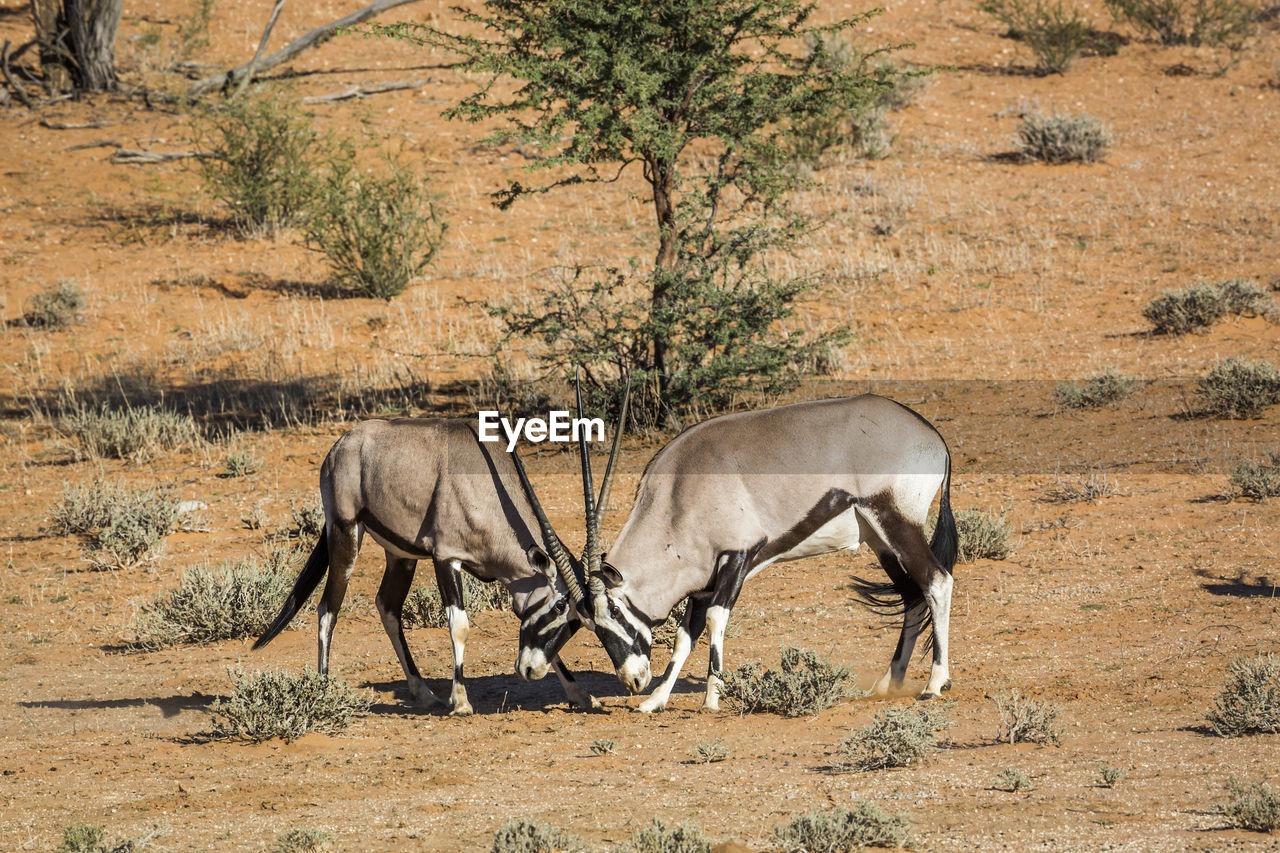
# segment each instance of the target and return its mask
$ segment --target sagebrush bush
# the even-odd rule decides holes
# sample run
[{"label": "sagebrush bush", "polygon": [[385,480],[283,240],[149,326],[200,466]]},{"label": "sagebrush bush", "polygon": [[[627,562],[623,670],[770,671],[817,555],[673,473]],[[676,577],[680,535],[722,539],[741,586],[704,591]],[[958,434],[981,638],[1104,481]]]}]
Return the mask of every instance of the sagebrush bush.
[{"label": "sagebrush bush", "polygon": [[132,566],[152,556],[168,534],[177,528],[179,501],[170,489],[162,487],[130,489],[122,483],[97,482],[81,486],[66,485],[61,496],[50,510],[50,531],[56,535],[80,535],[84,539],[86,556],[96,566],[104,568],[123,568]]},{"label": "sagebrush bush", "polygon": [[85,301],[85,292],[74,280],[63,278],[55,284],[36,293],[28,300],[27,309],[22,318],[21,322],[28,326],[51,330],[61,329],[80,321]]},{"label": "sagebrush bush", "polygon": [[323,507],[320,503],[315,501],[297,504],[290,500],[290,513],[292,521],[292,526],[282,531],[286,538],[299,540],[304,543],[315,541],[325,531],[325,515]]},{"label": "sagebrush bush", "polygon": [[304,226],[307,247],[323,253],[338,291],[348,295],[390,299],[402,292],[411,280],[421,274],[431,262],[442,243],[446,228],[438,204],[423,178],[395,159],[388,160],[385,174],[359,173],[353,155],[334,160]]},{"label": "sagebrush bush", "polygon": [[1014,793],[1032,790],[1032,784],[1029,776],[1024,772],[1016,768],[1008,767],[997,773],[995,779],[997,786],[1004,790]]},{"label": "sagebrush bush", "polygon": [[1110,146],[1110,136],[1097,119],[1087,115],[1054,114],[1030,114],[1024,118],[1017,131],[1020,150],[1024,157],[1052,164],[1061,164],[1074,162],[1091,163],[1101,160]]},{"label": "sagebrush bush", "polygon": [[904,846],[911,825],[905,816],[892,814],[865,800],[858,800],[852,809],[840,807],[793,817],[788,823],[776,826],[773,837],[782,853],[832,853],[836,851],[855,851],[870,847],[895,848]]},{"label": "sagebrush bush", "polygon": [[224,461],[223,477],[236,478],[250,476],[261,470],[262,463],[251,450],[230,452]]},{"label": "sagebrush bush", "polygon": [[1244,784],[1234,776],[1230,776],[1227,784],[1228,800],[1219,806],[1221,812],[1231,825],[1237,828],[1258,832],[1271,833],[1280,829],[1280,793],[1261,781],[1255,781]]},{"label": "sagebrush bush", "polygon": [[1214,416],[1230,418],[1251,418],[1259,416],[1265,408],[1280,402],[1280,374],[1272,364],[1264,361],[1252,362],[1236,356],[1217,362],[1197,383],[1196,393],[1202,398],[1205,412]]},{"label": "sagebrush bush", "polygon": [[1109,788],[1113,788],[1117,787],[1126,775],[1120,768],[1099,763],[1098,768],[1097,784],[1102,787]]},{"label": "sagebrush bush", "polygon": [[1157,334],[1179,335],[1208,327],[1221,318],[1234,315],[1252,316],[1269,314],[1275,311],[1275,304],[1268,292],[1252,281],[1243,279],[1231,279],[1215,283],[1201,282],[1187,288],[1166,291],[1153,299],[1143,308],[1143,316],[1153,324],[1153,331]]},{"label": "sagebrush bush", "polygon": [[1017,688],[994,695],[993,700],[1000,719],[997,736],[999,740],[1007,743],[1030,742],[1042,744],[1060,744],[1064,736],[1064,725],[1059,721],[1060,709],[1048,700],[1036,700],[1024,695]]},{"label": "sagebrush bush", "polygon": [[1009,36],[1023,41],[1033,52],[1037,60],[1037,69],[1042,73],[1063,73],[1093,39],[1092,29],[1076,7],[1065,5],[1062,0],[982,0],[979,9],[1008,27]]},{"label": "sagebrush bush", "polygon": [[373,696],[367,691],[358,691],[340,679],[320,674],[308,666],[299,674],[273,670],[246,673],[240,670],[232,670],[233,691],[229,697],[217,699],[210,707],[213,718],[212,739],[257,742],[278,738],[290,741],[310,732],[337,734],[346,729],[358,717],[368,712]]},{"label": "sagebrush bush", "polygon": [[1096,408],[1117,402],[1133,393],[1138,383],[1132,378],[1108,368],[1098,375],[1079,382],[1063,382],[1054,387],[1053,394],[1056,404],[1061,407],[1075,409]]},{"label": "sagebrush bush", "polygon": [[314,829],[293,829],[279,837],[271,849],[271,853],[318,853],[326,848],[330,839],[329,833]]},{"label": "sagebrush bush", "polygon": [[773,713],[789,717],[813,715],[850,695],[852,688],[848,683],[851,674],[848,669],[819,658],[815,652],[786,647],[782,653],[780,670],[765,670],[757,663],[750,663],[723,675],[722,697],[741,713]]},{"label": "sagebrush bush", "polygon": [[542,822],[522,818],[510,820],[496,831],[492,841],[491,853],[569,853],[583,849],[581,842],[574,836],[557,830]]},{"label": "sagebrush bush", "polygon": [[313,126],[311,119],[288,93],[265,94],[258,92],[222,102],[198,104],[191,120],[196,144],[210,155],[194,161],[208,192],[228,207],[233,224],[248,237],[264,236],[302,221],[320,189],[319,166],[333,157],[333,147]]},{"label": "sagebrush bush", "polygon": [[1239,50],[1256,29],[1253,20],[1256,9],[1255,5],[1244,0],[1104,0],[1105,4],[1117,20],[1128,21],[1146,35],[1166,45],[1190,44]]},{"label": "sagebrush bush", "polygon": [[833,767],[839,770],[865,772],[907,766],[927,758],[937,750],[937,738],[940,731],[950,724],[947,713],[949,709],[946,705],[918,705],[907,708],[894,707],[877,712],[873,721],[852,734],[839,744]]},{"label": "sagebrush bush", "polygon": [[694,749],[694,756],[701,763],[714,763],[725,760],[730,756],[731,752],[728,746],[724,744],[723,738],[717,738],[713,741],[697,743]]},{"label": "sagebrush bush", "polygon": [[118,458],[140,462],[149,460],[164,451],[197,446],[203,443],[203,434],[190,415],[145,405],[120,409],[107,407],[95,408],[81,406],[60,418],[60,428],[75,438],[89,458]]},{"label": "sagebrush bush", "polygon": [[184,573],[177,588],[157,595],[143,607],[134,627],[137,647],[151,649],[186,644],[197,644],[258,636],[266,629],[293,587],[295,571],[292,565],[295,552],[277,548],[264,559],[251,557],[224,563],[216,568],[206,565],[193,566]]},{"label": "sagebrush bush", "polygon": [[1011,549],[1009,542],[1010,528],[1003,513],[998,515],[975,509],[965,509],[954,513],[959,545],[957,558],[961,562],[970,562],[977,559],[988,559],[999,560],[1007,557]]},{"label": "sagebrush bush", "polygon": [[1240,737],[1253,734],[1280,733],[1280,657],[1269,654],[1252,657],[1239,657],[1229,663],[1226,682],[1206,717],[1215,734],[1225,737]]},{"label": "sagebrush bush", "polygon": [[[415,587],[406,598],[402,614],[404,628],[437,627],[447,627],[447,615],[438,588],[433,585],[420,585]],[[471,613],[487,610],[510,610],[512,605],[511,595],[506,586],[500,582],[487,582],[479,580],[467,572],[461,572],[464,610]]]},{"label": "sagebrush bush", "polygon": [[616,753],[617,743],[616,739],[595,739],[589,747],[590,752],[595,755],[610,755]]},{"label": "sagebrush bush", "polygon": [[1233,466],[1231,472],[1228,491],[1225,496],[1229,498],[1243,497],[1255,500],[1262,500],[1273,497],[1280,497],[1280,450],[1268,450],[1265,462],[1257,462],[1245,460]]},{"label": "sagebrush bush", "polygon": [[615,849],[621,853],[710,853],[712,844],[697,827],[690,825],[683,825],[668,827],[655,818],[650,825],[637,831],[625,842]]},{"label": "sagebrush bush", "polygon": [[61,843],[57,849],[57,853],[102,853],[106,850],[105,843],[105,834],[102,829],[88,824],[77,824],[64,827]]}]

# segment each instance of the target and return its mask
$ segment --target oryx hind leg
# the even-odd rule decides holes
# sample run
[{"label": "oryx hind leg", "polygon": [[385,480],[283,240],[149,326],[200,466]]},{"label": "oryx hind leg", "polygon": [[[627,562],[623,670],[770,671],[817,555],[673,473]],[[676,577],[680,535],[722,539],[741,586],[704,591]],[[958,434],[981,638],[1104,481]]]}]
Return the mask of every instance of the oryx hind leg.
[{"label": "oryx hind leg", "polygon": [[318,616],[318,655],[317,668],[320,674],[328,674],[331,645],[337,618],[342,605],[349,580],[357,558],[363,533],[359,524],[355,522],[346,523],[334,522],[325,524],[330,556],[330,566],[324,590],[317,608]]},{"label": "oryx hind leg", "polygon": [[928,619],[928,607],[919,586],[901,566],[895,554],[885,546],[880,546],[878,557],[884,570],[891,580],[895,590],[903,602],[903,622],[895,652],[885,672],[871,689],[871,696],[885,696],[902,688],[907,670],[919,635],[923,626]]},{"label": "oryx hind leg", "polygon": [[446,704],[431,692],[416,665],[407,644],[403,629],[403,606],[411,587],[415,575],[417,563],[416,559],[400,557],[388,552],[386,556],[386,569],[375,600],[382,623],[404,672],[411,697],[417,702],[424,704]]},{"label": "oryx hind leg", "polygon": [[551,665],[556,674],[569,701],[577,707],[588,710],[602,710],[603,704],[578,684],[573,674],[563,663],[557,655],[551,659]]},{"label": "oryx hind leg", "polygon": [[453,715],[469,715],[474,711],[468,699],[464,679],[464,660],[465,647],[469,634],[469,621],[466,613],[459,563],[455,560],[435,560],[434,565],[437,582],[447,618],[453,657],[453,677],[449,703]]},{"label": "oryx hind leg", "polygon": [[690,597],[687,601],[685,613],[676,633],[676,642],[666,672],[658,685],[645,700],[638,705],[636,710],[643,713],[649,713],[664,710],[671,692],[688,657],[706,625],[708,604],[707,599],[700,597]]}]

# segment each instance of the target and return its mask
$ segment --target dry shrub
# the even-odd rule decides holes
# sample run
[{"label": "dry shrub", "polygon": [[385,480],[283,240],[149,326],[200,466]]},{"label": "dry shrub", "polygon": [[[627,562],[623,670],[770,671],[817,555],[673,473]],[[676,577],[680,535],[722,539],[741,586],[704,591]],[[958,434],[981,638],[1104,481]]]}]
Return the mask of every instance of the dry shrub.
[{"label": "dry shrub", "polygon": [[1119,494],[1120,490],[1115,483],[1109,480],[1105,472],[1098,470],[1092,470],[1086,475],[1082,475],[1071,481],[1058,477],[1054,486],[1047,491],[1046,499],[1053,502],[1068,503],[1088,502]]},{"label": "dry shrub", "polygon": [[1035,114],[1027,115],[1018,129],[1019,146],[1024,157],[1051,164],[1078,163],[1092,163],[1102,159],[1110,145],[1110,136],[1097,119],[1084,114],[1075,116],[1054,113],[1049,115]]},{"label": "dry shrub", "polygon": [[1231,498],[1241,497],[1257,500],[1262,500],[1272,497],[1280,497],[1280,451],[1268,450],[1266,462],[1243,461],[1232,467],[1228,491],[1224,497]]},{"label": "dry shrub", "polygon": [[877,712],[873,721],[839,743],[837,760],[832,764],[837,770],[870,771],[907,766],[927,758],[936,751],[938,732],[950,724],[947,714],[949,705],[918,705],[906,708],[895,707]]},{"label": "dry shrub", "polygon": [[90,459],[117,458],[141,462],[149,460],[166,450],[198,446],[203,442],[203,435],[191,416],[146,405],[121,409],[81,406],[63,416],[58,423],[61,429],[75,438]]},{"label": "dry shrub", "polygon": [[1223,317],[1235,315],[1248,316],[1269,315],[1275,311],[1275,304],[1269,294],[1255,282],[1244,279],[1230,279],[1215,283],[1201,282],[1190,287],[1165,292],[1150,301],[1143,310],[1144,317],[1150,321],[1156,334],[1179,335],[1206,328]]},{"label": "dry shrub", "polygon": [[759,663],[750,663],[723,675],[722,697],[741,713],[773,713],[788,717],[812,715],[849,696],[852,688],[847,683],[851,673],[848,669],[818,658],[815,652],[786,647],[782,653],[780,670],[763,670]]},{"label": "dry shrub", "polygon": [[[434,586],[417,586],[407,595],[402,614],[404,628],[435,627],[447,627],[447,615],[438,589]],[[510,610],[512,605],[511,593],[503,583],[482,581],[466,572],[461,572],[464,610],[471,613],[487,610]]]},{"label": "dry shrub", "polygon": [[1280,658],[1267,654],[1253,657],[1241,657],[1229,662],[1226,683],[1206,717],[1215,734],[1225,737],[1239,737],[1255,734],[1280,732]]},{"label": "dry shrub", "polygon": [[1280,792],[1259,781],[1250,782],[1246,785],[1232,775],[1227,783],[1228,800],[1219,806],[1220,811],[1233,827],[1258,832],[1271,833],[1280,829]]},{"label": "dry shrub", "polygon": [[28,308],[18,323],[33,327],[49,330],[59,330],[80,321],[85,301],[85,293],[74,279],[59,279],[55,285],[46,288],[33,295],[28,302]]},{"label": "dry shrub", "polygon": [[177,497],[170,489],[162,487],[133,490],[120,483],[95,482],[84,486],[65,486],[61,498],[50,510],[51,532],[57,535],[78,535],[83,536],[87,558],[98,568],[123,568],[135,565],[153,556],[167,535],[176,529],[179,514]]},{"label": "dry shrub", "polygon": [[977,559],[988,559],[999,560],[1007,557],[1011,549],[1009,542],[1010,529],[1003,512],[998,515],[980,510],[958,510],[954,515],[959,542],[958,561],[963,562],[970,562]]},{"label": "dry shrub", "polygon": [[704,764],[715,763],[725,760],[730,756],[731,752],[730,748],[724,744],[723,738],[717,738],[713,741],[695,744],[694,755],[697,761]]},{"label": "dry shrub", "polygon": [[1004,24],[1008,29],[1010,37],[1020,39],[1030,47],[1037,59],[1037,69],[1042,73],[1064,73],[1072,62],[1093,40],[1092,30],[1077,8],[1066,6],[1061,0],[1051,3],[1044,0],[982,0],[979,9]]},{"label": "dry shrub", "polygon": [[310,667],[305,667],[300,675],[271,669],[249,674],[235,668],[231,672],[233,691],[229,697],[217,699],[210,707],[215,722],[209,736],[214,739],[260,742],[276,738],[291,741],[309,732],[336,734],[347,729],[354,719],[367,713],[373,697],[368,691],[357,691],[343,680],[320,674]]},{"label": "dry shrub", "polygon": [[574,836],[555,829],[544,823],[523,818],[511,820],[496,831],[492,841],[491,853],[568,853],[584,849],[579,839]]},{"label": "dry shrub", "polygon": [[271,853],[317,853],[329,846],[330,835],[326,832],[314,829],[293,829],[279,837],[271,849]]},{"label": "dry shrub", "polygon": [[785,853],[828,853],[832,851],[854,851],[869,847],[894,848],[904,846],[910,825],[906,816],[890,814],[866,800],[858,800],[852,809],[839,807],[794,817],[786,824],[775,827],[774,834],[777,849]]},{"label": "dry shrub", "polygon": [[1056,705],[1046,700],[1036,700],[1026,696],[1016,689],[995,695],[993,700],[1000,718],[1000,728],[997,736],[999,740],[1007,743],[1030,742],[1041,744],[1060,744],[1064,736],[1064,726],[1059,720],[1060,710]]},{"label": "dry shrub", "polygon": [[1206,412],[1214,416],[1230,418],[1253,418],[1261,414],[1264,409],[1280,401],[1280,375],[1270,363],[1263,361],[1253,362],[1237,357],[1231,357],[1215,364],[1206,375],[1198,380],[1196,392],[1202,398]]},{"label": "dry shrub", "polygon": [[998,787],[1011,793],[1018,793],[1031,790],[1033,786],[1030,777],[1024,772],[1016,768],[1008,767],[996,774],[995,781]]},{"label": "dry shrub", "polygon": [[1255,30],[1253,18],[1257,8],[1254,4],[1237,0],[1103,0],[1115,19],[1128,21],[1148,36],[1166,45],[1188,44],[1198,46],[1224,47],[1234,51],[1242,50],[1245,43]]},{"label": "dry shrub", "polygon": [[621,853],[710,853],[711,843],[696,826],[688,825],[681,825],[669,828],[656,818],[649,826],[638,831],[616,849]]},{"label": "dry shrub", "polygon": [[1062,408],[1078,409],[1095,408],[1112,404],[1130,395],[1137,386],[1136,380],[1107,368],[1103,373],[1079,383],[1059,383],[1053,390],[1055,402]]}]

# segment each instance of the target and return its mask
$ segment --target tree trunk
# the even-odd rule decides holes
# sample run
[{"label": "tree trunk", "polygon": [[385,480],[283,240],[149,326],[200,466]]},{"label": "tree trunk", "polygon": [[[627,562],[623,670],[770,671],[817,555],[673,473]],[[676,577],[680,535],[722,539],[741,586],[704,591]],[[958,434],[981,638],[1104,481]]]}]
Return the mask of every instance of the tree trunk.
[{"label": "tree trunk", "polygon": [[114,65],[114,48],[122,11],[123,0],[33,0],[33,15],[40,57],[48,88],[54,92],[100,92],[113,90],[117,83]]},{"label": "tree trunk", "polygon": [[[672,190],[674,164],[659,162],[650,167],[649,172],[659,233],[659,245],[655,261],[655,272],[674,270],[678,259],[677,227]],[[654,368],[659,411],[659,422],[668,415],[667,390],[669,382],[667,359],[668,342],[660,330],[655,332],[653,342],[652,363]],[[667,284],[656,279],[651,297],[651,317],[661,309],[667,299]]]}]

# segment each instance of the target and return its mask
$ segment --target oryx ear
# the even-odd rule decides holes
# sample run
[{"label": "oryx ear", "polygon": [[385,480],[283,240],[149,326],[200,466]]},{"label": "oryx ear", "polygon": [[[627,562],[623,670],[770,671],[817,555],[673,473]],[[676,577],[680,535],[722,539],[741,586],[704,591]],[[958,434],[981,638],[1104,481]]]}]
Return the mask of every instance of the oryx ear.
[{"label": "oryx ear", "polygon": [[525,552],[531,566],[537,571],[545,575],[554,586],[557,574],[556,568],[546,552],[540,547],[536,545],[532,545]]},{"label": "oryx ear", "polygon": [[620,587],[624,582],[623,578],[616,568],[607,563],[602,563],[601,568],[596,574],[604,583],[609,589]]}]

